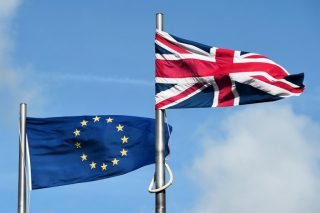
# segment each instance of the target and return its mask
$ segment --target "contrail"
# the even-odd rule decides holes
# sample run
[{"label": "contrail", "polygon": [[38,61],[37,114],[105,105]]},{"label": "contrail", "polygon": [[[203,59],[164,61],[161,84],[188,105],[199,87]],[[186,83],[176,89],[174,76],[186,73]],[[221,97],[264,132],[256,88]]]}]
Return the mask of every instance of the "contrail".
[{"label": "contrail", "polygon": [[53,74],[49,76],[45,75],[41,77],[48,77],[51,79],[55,80],[72,81],[82,81],[91,82],[108,83],[127,84],[131,84],[143,86],[152,86],[154,85],[154,81],[149,81],[138,79],[127,78],[115,77],[107,77],[90,75],[80,74],[73,75],[67,74],[63,74],[59,73],[57,74]]}]

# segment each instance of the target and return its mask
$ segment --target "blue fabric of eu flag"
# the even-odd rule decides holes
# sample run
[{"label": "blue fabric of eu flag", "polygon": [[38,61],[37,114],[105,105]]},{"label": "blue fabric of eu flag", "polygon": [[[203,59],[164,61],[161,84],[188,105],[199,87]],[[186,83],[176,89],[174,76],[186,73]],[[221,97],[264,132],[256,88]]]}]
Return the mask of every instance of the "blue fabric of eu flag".
[{"label": "blue fabric of eu flag", "polygon": [[[32,189],[38,189],[70,184],[99,180],[124,174],[155,162],[155,119],[129,116],[109,115],[100,115],[98,116],[79,116],[44,118],[27,118],[27,134],[31,173],[31,177]],[[165,132],[165,136],[166,156],[169,152],[168,141],[172,127],[169,125]]]}]

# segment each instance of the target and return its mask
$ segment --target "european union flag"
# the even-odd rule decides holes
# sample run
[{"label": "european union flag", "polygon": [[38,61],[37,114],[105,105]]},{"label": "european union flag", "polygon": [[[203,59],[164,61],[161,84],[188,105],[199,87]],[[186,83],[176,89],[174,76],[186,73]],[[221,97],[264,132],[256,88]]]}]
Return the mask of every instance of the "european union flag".
[{"label": "european union flag", "polygon": [[[101,115],[97,116],[80,116],[48,118],[27,118],[27,133],[31,172],[32,189],[37,189],[57,186],[98,180],[124,174],[155,162],[155,120],[148,118],[128,116],[110,115]],[[170,127],[165,134],[166,156],[169,152],[168,144]]]}]

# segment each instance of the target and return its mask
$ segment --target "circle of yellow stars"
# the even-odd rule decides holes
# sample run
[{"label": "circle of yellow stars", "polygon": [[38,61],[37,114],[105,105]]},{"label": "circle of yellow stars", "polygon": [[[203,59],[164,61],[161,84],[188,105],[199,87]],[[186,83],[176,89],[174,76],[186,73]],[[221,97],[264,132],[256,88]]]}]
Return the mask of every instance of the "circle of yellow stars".
[{"label": "circle of yellow stars", "polygon": [[[97,165],[97,162],[91,161],[91,163],[89,165],[92,171],[93,170],[99,168],[101,168],[101,171],[107,171],[108,165],[109,164],[103,163],[101,165]],[[123,147],[120,151],[121,157],[126,157],[128,154],[128,150],[124,148]],[[117,132],[123,132],[125,126],[119,123],[116,127]],[[73,133],[75,138],[78,138],[81,134],[81,130],[80,130],[76,128]],[[129,139],[130,138],[125,135],[123,135],[123,137],[121,139],[122,144],[124,144],[128,143]],[[80,157],[82,162],[84,162],[88,161],[88,154],[87,156],[84,152]],[[113,167],[114,166],[118,166],[120,161],[119,159],[115,158],[111,161]],[[80,122],[81,126],[82,127],[83,127],[87,126],[90,121],[88,120],[83,120]],[[100,122],[101,117],[97,116],[96,116],[92,118],[92,122],[95,123]],[[113,118],[109,117],[105,119],[106,124],[111,123],[115,120]],[[81,143],[78,141],[76,141],[74,145],[76,149],[81,149]]]}]

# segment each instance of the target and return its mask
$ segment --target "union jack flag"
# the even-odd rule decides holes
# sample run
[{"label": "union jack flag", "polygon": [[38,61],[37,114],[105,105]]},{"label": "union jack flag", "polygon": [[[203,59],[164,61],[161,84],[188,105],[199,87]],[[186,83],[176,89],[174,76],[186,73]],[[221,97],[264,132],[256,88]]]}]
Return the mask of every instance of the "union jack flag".
[{"label": "union jack flag", "polygon": [[285,69],[268,58],[259,54],[213,47],[190,41],[174,36],[162,31],[157,31],[155,38],[156,64],[156,109],[178,108],[219,107],[233,106],[261,102],[273,101],[292,96],[299,96],[303,91],[304,87],[303,82],[304,74],[290,75]]}]

